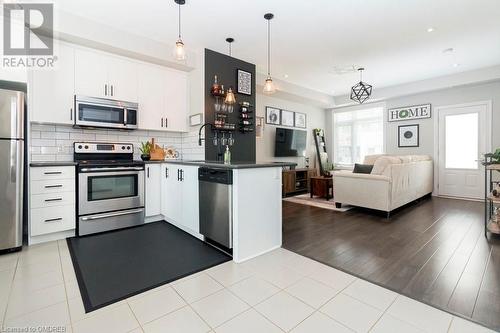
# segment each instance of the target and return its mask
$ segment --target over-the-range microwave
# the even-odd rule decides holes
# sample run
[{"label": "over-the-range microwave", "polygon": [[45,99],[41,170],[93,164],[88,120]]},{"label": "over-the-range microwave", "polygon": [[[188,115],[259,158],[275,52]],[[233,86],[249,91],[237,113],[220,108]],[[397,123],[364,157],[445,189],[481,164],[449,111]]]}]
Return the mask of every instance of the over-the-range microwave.
[{"label": "over-the-range microwave", "polygon": [[138,104],[136,103],[84,96],[79,95],[75,95],[74,100],[75,105],[74,106],[74,126],[85,127],[97,127],[123,129],[138,129]]}]

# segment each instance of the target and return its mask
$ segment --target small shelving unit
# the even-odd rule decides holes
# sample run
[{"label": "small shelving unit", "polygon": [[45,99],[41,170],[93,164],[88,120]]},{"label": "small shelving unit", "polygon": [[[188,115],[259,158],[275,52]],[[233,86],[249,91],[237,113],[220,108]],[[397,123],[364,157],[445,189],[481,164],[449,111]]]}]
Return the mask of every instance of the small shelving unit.
[{"label": "small shelving unit", "polygon": [[488,233],[495,234],[500,234],[500,197],[493,196],[493,191],[500,182],[493,180],[493,171],[500,171],[500,164],[490,164],[492,159],[486,158],[485,160],[486,164],[485,171],[485,237],[488,237]]}]

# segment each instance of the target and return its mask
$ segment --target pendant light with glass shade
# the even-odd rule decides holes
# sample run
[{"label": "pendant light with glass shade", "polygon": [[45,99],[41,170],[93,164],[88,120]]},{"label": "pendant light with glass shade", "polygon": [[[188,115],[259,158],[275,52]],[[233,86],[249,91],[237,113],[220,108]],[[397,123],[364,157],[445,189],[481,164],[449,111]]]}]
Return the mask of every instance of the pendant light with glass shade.
[{"label": "pendant light with glass shade", "polygon": [[[229,86],[228,91],[227,89],[226,95],[224,101],[224,108],[225,108],[227,112],[232,113],[234,109],[234,104],[236,104],[236,98],[234,94],[232,86]],[[232,56],[232,48],[231,46],[234,41],[234,38],[228,37],[230,38],[226,38],[226,41],[229,45],[229,56]]]},{"label": "pendant light with glass shade", "polygon": [[179,61],[183,61],[186,60],[186,53],[185,49],[184,44],[181,37],[181,6],[185,4],[185,0],[174,0],[174,1],[178,6],[178,38],[175,44],[174,53],[175,59]]},{"label": "pendant light with glass shade", "polygon": [[271,49],[270,40],[270,20],[274,18],[274,14],[270,13],[268,13],[264,15],[264,18],[268,21],[267,33],[268,31],[267,38],[267,43],[268,41],[267,50],[267,77],[265,81],[263,92],[263,93],[267,94],[271,94],[277,91],[272,80],[270,73],[270,47]]}]

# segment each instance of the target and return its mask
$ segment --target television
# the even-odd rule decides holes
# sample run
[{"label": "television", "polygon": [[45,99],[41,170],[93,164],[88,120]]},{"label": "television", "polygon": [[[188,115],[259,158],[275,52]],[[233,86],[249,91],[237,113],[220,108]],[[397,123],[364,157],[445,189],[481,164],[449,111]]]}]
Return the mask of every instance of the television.
[{"label": "television", "polygon": [[301,157],[305,156],[306,150],[307,132],[303,130],[290,129],[286,128],[276,128],[275,145],[275,157]]}]

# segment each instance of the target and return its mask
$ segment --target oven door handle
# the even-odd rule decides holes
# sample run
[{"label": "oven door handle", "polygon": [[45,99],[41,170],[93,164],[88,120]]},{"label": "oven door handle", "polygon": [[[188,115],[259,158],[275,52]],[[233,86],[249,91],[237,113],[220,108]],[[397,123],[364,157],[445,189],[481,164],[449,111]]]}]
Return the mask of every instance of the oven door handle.
[{"label": "oven door handle", "polygon": [[98,215],[86,217],[82,217],[81,220],[84,221],[90,221],[120,216],[134,214],[140,213],[144,211],[144,209],[139,209],[129,210],[125,211]]},{"label": "oven door handle", "polygon": [[88,172],[107,171],[142,171],[145,169],[142,167],[104,167],[102,168],[83,168],[79,170],[82,172]]}]

